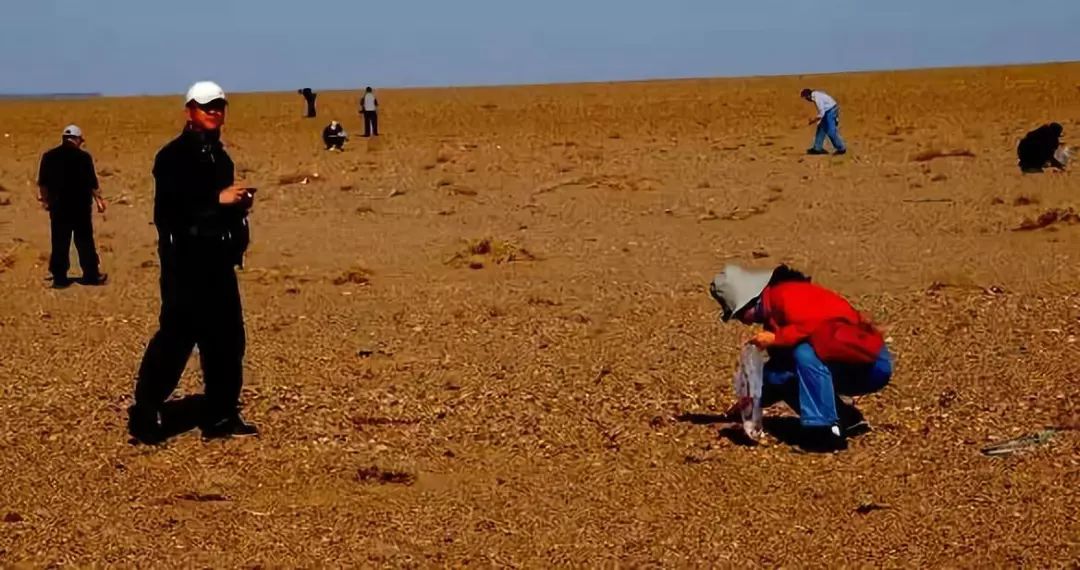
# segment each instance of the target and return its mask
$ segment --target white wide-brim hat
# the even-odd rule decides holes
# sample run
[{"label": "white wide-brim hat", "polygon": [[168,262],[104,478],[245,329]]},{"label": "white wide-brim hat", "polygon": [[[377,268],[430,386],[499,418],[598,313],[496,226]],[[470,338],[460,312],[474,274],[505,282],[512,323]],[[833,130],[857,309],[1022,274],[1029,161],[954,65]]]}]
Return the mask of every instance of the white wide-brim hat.
[{"label": "white wide-brim hat", "polygon": [[710,292],[713,297],[723,308],[722,321],[728,321],[734,315],[740,312],[761,295],[773,275],[774,269],[747,269],[737,265],[730,264],[725,266],[724,270],[717,274],[710,285]]}]

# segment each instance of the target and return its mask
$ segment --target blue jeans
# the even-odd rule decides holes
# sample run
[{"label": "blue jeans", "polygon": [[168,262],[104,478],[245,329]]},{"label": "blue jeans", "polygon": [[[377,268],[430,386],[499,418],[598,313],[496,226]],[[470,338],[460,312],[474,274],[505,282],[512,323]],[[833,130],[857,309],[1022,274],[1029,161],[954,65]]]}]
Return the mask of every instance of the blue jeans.
[{"label": "blue jeans", "polygon": [[892,374],[892,357],[887,347],[883,347],[876,362],[871,364],[857,365],[822,362],[808,342],[804,342],[791,349],[775,349],[770,352],[770,358],[764,370],[763,405],[769,405],[783,399],[795,410],[799,412],[801,425],[808,427],[819,427],[837,425],[839,420],[836,407],[837,393],[848,396],[858,396],[876,392],[887,386]]},{"label": "blue jeans", "polygon": [[827,136],[837,151],[842,151],[846,150],[846,146],[839,133],[838,126],[839,107],[835,106],[827,111],[818,123],[813,149],[818,150],[824,150],[824,141]]}]

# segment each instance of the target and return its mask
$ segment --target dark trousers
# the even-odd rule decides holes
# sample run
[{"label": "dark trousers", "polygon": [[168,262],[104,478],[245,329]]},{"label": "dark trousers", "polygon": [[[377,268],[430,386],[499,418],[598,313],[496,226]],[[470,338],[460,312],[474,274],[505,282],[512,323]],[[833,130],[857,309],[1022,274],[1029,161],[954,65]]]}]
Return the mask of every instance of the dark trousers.
[{"label": "dark trousers", "polygon": [[313,101],[307,101],[307,107],[306,118],[315,118],[317,115],[315,104]]},{"label": "dark trousers", "polygon": [[206,248],[183,251],[167,242],[167,236],[159,247],[161,266],[161,308],[159,329],[150,341],[139,370],[135,393],[135,406],[146,411],[158,411],[178,385],[182,373],[194,347],[198,346],[204,379],[206,400],[205,421],[212,423],[237,413],[243,380],[242,367],[246,343],[241,302],[235,270],[227,254]]},{"label": "dark trousers", "polygon": [[346,141],[345,137],[336,136],[331,136],[329,137],[324,137],[323,139],[327,149],[335,148],[342,149]]},{"label": "dark trousers", "polygon": [[94,240],[91,209],[88,205],[84,207],[55,207],[50,210],[51,234],[52,248],[49,269],[53,276],[62,278],[66,276],[70,265],[69,251],[73,235],[84,277],[92,278],[97,276],[99,271],[99,261]]},{"label": "dark trousers", "polygon": [[376,111],[363,111],[364,125],[364,136],[366,137],[374,135],[378,137],[378,117]]}]

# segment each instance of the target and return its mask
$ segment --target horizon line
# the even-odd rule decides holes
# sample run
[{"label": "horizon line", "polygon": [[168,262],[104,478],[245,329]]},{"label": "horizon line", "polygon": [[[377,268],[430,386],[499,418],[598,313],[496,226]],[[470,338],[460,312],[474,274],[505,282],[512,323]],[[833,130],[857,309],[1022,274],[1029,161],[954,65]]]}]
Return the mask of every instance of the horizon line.
[{"label": "horizon line", "polygon": [[[923,71],[938,71],[1011,68],[1018,67],[1043,67],[1061,65],[1080,64],[1080,59],[1074,60],[1051,60],[980,64],[943,65],[919,67],[879,68],[860,68],[843,70],[769,73],[749,75],[717,75],[711,76],[697,75],[650,77],[581,81],[553,81],[510,83],[430,84],[395,85],[378,87],[382,90],[401,90],[484,89],[586,85],[655,83],[683,81],[730,80],[792,78],[881,73],[907,73]],[[111,93],[90,91],[36,93],[0,92],[0,100],[43,100],[111,98],[138,98],[175,96],[177,92]],[[283,90],[228,90],[230,94],[250,95],[287,93],[293,89]],[[363,90],[365,86],[353,87],[311,88],[320,93],[337,93]]]}]

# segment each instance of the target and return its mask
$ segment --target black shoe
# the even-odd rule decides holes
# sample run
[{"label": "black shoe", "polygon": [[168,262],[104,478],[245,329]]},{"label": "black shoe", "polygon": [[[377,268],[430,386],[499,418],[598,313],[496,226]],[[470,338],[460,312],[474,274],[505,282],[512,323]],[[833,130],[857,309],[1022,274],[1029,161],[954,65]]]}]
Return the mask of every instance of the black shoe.
[{"label": "black shoe", "polygon": [[74,281],[66,276],[53,276],[51,288],[56,289],[64,289],[70,287],[73,282]]},{"label": "black shoe", "polygon": [[202,428],[202,435],[204,439],[217,439],[235,437],[242,437],[259,436],[259,431],[256,426],[246,423],[238,414],[217,421],[213,423],[206,425]]},{"label": "black shoe", "polygon": [[841,427],[844,433],[845,437],[850,438],[865,434],[871,431],[871,427],[861,412],[852,404],[848,404],[843,401],[838,399],[837,408]]},{"label": "black shoe", "polygon": [[811,155],[823,155],[827,154],[827,150],[821,149],[812,148],[807,150],[806,154]]},{"label": "black shoe", "polygon": [[831,453],[847,449],[847,440],[839,426],[803,428],[802,440],[798,446],[798,450],[808,453]]},{"label": "black shoe", "polygon": [[79,283],[83,285],[92,286],[101,286],[106,284],[108,280],[108,274],[102,273],[90,275],[85,275],[80,279]]},{"label": "black shoe", "polygon": [[846,154],[847,153],[846,149],[842,149],[840,150],[836,150],[833,154],[836,156],[841,156]]},{"label": "black shoe", "polygon": [[133,443],[148,445],[157,445],[164,441],[164,436],[158,411],[143,409],[136,406],[131,406],[128,410],[129,417],[128,422],[128,431],[133,439]]}]

